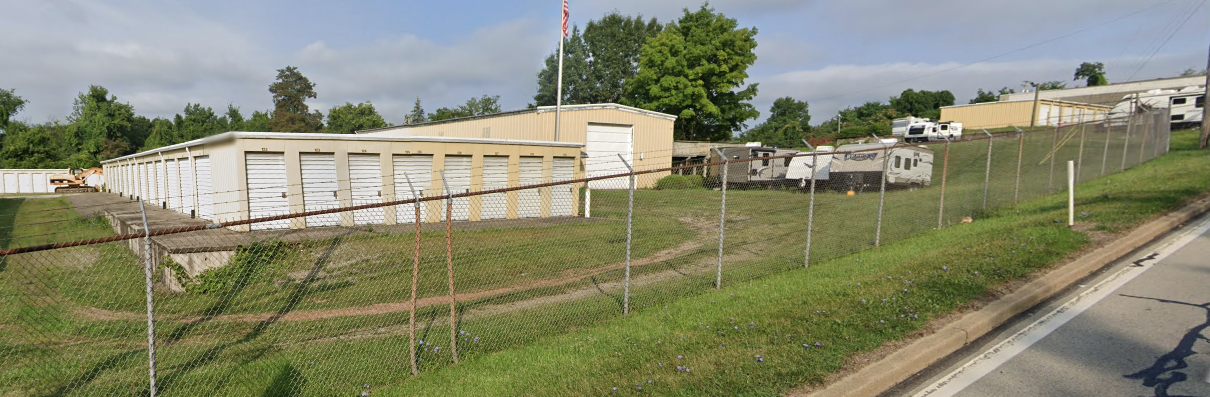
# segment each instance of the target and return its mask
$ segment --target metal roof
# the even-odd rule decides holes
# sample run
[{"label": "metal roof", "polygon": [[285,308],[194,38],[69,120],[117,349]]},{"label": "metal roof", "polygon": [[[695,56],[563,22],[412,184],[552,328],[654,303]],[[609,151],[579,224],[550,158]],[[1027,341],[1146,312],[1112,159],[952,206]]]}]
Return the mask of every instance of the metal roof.
[{"label": "metal roof", "polygon": [[[540,106],[540,107],[467,117],[457,118],[413,124],[362,130],[356,131],[355,134],[365,134],[397,130],[405,130],[415,127],[421,127],[500,117],[532,113],[537,114],[552,112],[556,111],[555,106]],[[641,115],[675,121],[678,116],[612,103],[598,104],[566,105],[561,106],[561,111],[577,111],[607,109],[617,110]]]}]

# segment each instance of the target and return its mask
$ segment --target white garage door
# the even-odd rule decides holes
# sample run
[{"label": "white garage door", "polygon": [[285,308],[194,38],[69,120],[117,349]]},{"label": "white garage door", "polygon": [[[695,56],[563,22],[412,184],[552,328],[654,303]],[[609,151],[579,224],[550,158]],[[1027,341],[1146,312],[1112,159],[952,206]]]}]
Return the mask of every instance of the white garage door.
[{"label": "white garage door", "polygon": [[[573,215],[573,205],[572,201],[574,184],[565,184],[551,187],[551,216],[569,216]],[[552,176],[553,182],[568,181],[574,179],[574,158],[556,157],[553,161]]]},{"label": "white garage door", "polygon": [[192,163],[190,159],[184,158],[179,161],[180,176],[181,184],[180,188],[181,192],[181,212],[185,214],[190,214],[195,211],[194,202],[194,195],[196,187],[193,181],[193,176]]},{"label": "white garage door", "polygon": [[[414,198],[413,188],[418,196],[423,196],[425,191],[431,187],[432,165],[432,155],[393,155],[393,171],[395,183],[396,200],[405,200]],[[415,203],[396,206],[397,223],[415,223]],[[422,222],[427,215],[427,202],[420,205],[420,215]]]},{"label": "white garage door", "polygon": [[[334,154],[330,153],[300,153],[301,176],[303,184],[304,204],[305,211],[313,211],[338,208],[340,204],[337,193],[339,188]],[[340,226],[340,214],[335,212],[330,214],[314,215],[306,217],[306,223],[308,227],[321,226]]]},{"label": "white garage door", "polygon": [[[543,157],[521,157],[519,168],[519,184],[523,186],[539,184],[543,182]],[[539,188],[521,190],[518,193],[518,217],[525,218],[541,217],[541,197]]]},{"label": "white garage door", "polygon": [[48,175],[44,173],[36,173],[32,174],[33,190],[34,193],[49,193]]},{"label": "white garage door", "polygon": [[[379,154],[348,154],[352,204],[357,205],[377,204],[382,202],[382,171],[380,158]],[[383,207],[354,211],[354,223],[358,225],[373,224],[385,224],[384,218]]]},{"label": "white garage door", "polygon": [[198,216],[203,219],[214,221],[213,197],[213,193],[211,181],[211,173],[210,162],[208,156],[200,156],[195,158],[197,168],[196,172],[197,182],[197,190]]},{"label": "white garage door", "polygon": [[[471,166],[472,160],[471,156],[445,156],[444,173],[445,180],[448,184],[448,191],[452,194],[456,194],[468,192],[471,184]],[[460,221],[469,220],[469,197],[461,197],[453,200],[452,219],[456,221]],[[446,208],[443,208],[442,216],[442,220],[445,220],[445,212]],[[441,194],[446,194],[445,190]]]},{"label": "white garage door", "polygon": [[[633,164],[633,127],[620,125],[596,124],[589,123],[587,128],[586,159],[585,169],[588,177],[627,173],[628,171],[624,163],[618,158],[619,153],[628,162]],[[602,180],[590,181],[588,186],[593,189],[628,189],[629,185],[627,176]]]},{"label": "white garage door", "polygon": [[149,181],[147,177],[147,167],[146,163],[140,163],[135,165],[136,171],[136,196],[140,201],[149,202],[148,189]]},{"label": "white garage door", "polygon": [[161,183],[159,178],[161,175],[158,162],[152,162],[147,164],[149,186],[148,190],[149,203],[154,206],[158,206],[162,196],[160,194],[160,187]]},{"label": "white garage door", "polygon": [[18,179],[19,183],[18,192],[23,193],[33,193],[34,189],[32,177],[29,173],[23,173],[18,175]]},{"label": "white garage door", "polygon": [[168,175],[166,165],[163,161],[156,161],[157,190],[158,188],[157,197],[157,205],[166,206],[168,199],[168,191],[167,187]]},{"label": "white garage door", "polygon": [[[508,161],[510,157],[502,156],[485,156],[483,160],[482,179],[483,190],[503,189],[508,187],[509,166]],[[480,219],[503,219],[507,217],[507,193],[494,193],[481,196]]]},{"label": "white garage door", "polygon": [[18,193],[19,191],[18,178],[16,174],[10,174],[3,174],[4,192],[7,193]]},{"label": "white garage door", "polygon": [[180,212],[182,205],[181,181],[180,178],[178,165],[176,160],[167,160],[166,164],[167,176],[167,185],[168,191],[167,196],[167,200],[169,208]]},{"label": "white garage door", "polygon": [[[272,153],[246,152],[246,167],[249,213],[249,217],[253,219],[273,216],[286,215],[289,211],[288,201],[286,197],[287,189],[286,167],[283,153]],[[275,221],[252,223],[251,230],[280,229],[289,228],[289,220],[277,220]]]}]

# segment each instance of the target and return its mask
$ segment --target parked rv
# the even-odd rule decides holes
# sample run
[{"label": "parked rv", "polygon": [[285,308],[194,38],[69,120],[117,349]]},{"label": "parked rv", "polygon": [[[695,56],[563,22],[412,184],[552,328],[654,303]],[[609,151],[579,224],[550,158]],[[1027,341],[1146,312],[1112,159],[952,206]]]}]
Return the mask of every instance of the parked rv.
[{"label": "parked rv", "polygon": [[944,122],[940,122],[936,120],[912,117],[899,118],[892,121],[892,136],[903,139],[905,143],[953,140],[961,140],[963,129],[962,123],[949,121]]},{"label": "parked rv", "polygon": [[886,139],[879,142],[843,145],[833,151],[832,147],[822,146],[816,149],[818,153],[827,153],[827,155],[807,156],[796,157],[792,160],[786,177],[802,189],[810,186],[811,169],[815,168],[815,181],[827,181],[826,186],[839,190],[848,190],[859,191],[879,188],[883,172],[885,166],[888,187],[930,186],[933,163],[933,150],[920,146],[895,146],[896,139]]},{"label": "parked rv", "polygon": [[1124,96],[1122,100],[1109,112],[1113,125],[1124,125],[1127,117],[1131,114],[1144,112],[1149,109],[1164,108],[1170,108],[1170,121],[1173,128],[1182,128],[1201,124],[1203,116],[1203,109],[1205,105],[1206,93],[1205,87],[1194,86],[1176,90],[1162,90],[1158,89]]},{"label": "parked rv", "polygon": [[[792,158],[774,158],[792,155],[799,151],[793,150],[754,146],[748,147],[732,147],[719,149],[729,160],[764,159],[746,162],[737,162],[730,164],[727,174],[729,184],[772,186],[783,184],[786,179],[786,173]],[[712,166],[709,172],[716,181],[721,180],[722,173],[722,165]],[[711,151],[709,162],[713,163],[723,161],[718,156],[717,152]]]}]

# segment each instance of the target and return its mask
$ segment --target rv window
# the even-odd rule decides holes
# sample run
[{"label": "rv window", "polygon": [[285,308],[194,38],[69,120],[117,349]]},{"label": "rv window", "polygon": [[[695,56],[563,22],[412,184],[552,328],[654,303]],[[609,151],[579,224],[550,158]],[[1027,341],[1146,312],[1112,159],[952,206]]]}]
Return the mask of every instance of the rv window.
[{"label": "rv window", "polygon": [[918,166],[919,159],[913,159],[913,164],[914,162],[913,166]]},{"label": "rv window", "polygon": [[1171,115],[1170,117],[1170,121],[1183,121],[1185,117],[1186,116],[1182,114],[1179,114],[1175,115]]},{"label": "rv window", "polygon": [[1171,104],[1174,105],[1179,105],[1187,103],[1186,98],[1173,98]]},{"label": "rv window", "polygon": [[944,125],[944,124],[940,126],[940,129],[943,131],[948,130],[948,125]]},{"label": "rv window", "polygon": [[902,168],[902,160],[900,156],[895,156],[895,159],[894,168]]},{"label": "rv window", "polygon": [[904,169],[906,170],[910,170],[912,167],[913,160],[909,158],[910,159],[906,159]]},{"label": "rv window", "polygon": [[792,158],[786,158],[785,157],[783,166],[788,167],[789,167],[792,160]]},{"label": "rv window", "polygon": [[1204,108],[1206,96],[1204,95],[1203,95],[1199,97],[1198,96],[1195,102],[1195,107],[1198,108]]},{"label": "rv window", "polygon": [[770,155],[769,153],[764,153],[760,156],[765,158],[767,159],[762,160],[762,166],[769,166],[771,161],[766,158],[771,156]]}]

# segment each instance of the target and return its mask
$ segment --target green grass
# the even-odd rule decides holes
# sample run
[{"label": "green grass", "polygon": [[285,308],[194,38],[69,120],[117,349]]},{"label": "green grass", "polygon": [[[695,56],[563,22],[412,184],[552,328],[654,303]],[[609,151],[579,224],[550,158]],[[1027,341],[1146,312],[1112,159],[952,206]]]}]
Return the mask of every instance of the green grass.
[{"label": "green grass", "polygon": [[[158,322],[161,387],[166,395],[220,394],[317,395],[356,393],[361,383],[400,394],[600,394],[650,379],[659,394],[713,394],[715,390],[766,393],[821,379],[845,358],[906,334],[929,319],[982,295],[987,288],[1049,265],[1086,243],[1086,237],[1051,222],[1063,218],[1061,197],[1045,197],[1050,164],[1036,164],[1050,149],[1052,135],[1035,135],[1026,140],[1020,207],[987,211],[981,209],[986,141],[952,144],[943,224],[952,225],[965,216],[975,216],[976,223],[937,231],[941,146],[932,187],[887,192],[880,249],[873,250],[878,194],[822,192],[817,197],[811,269],[801,270],[808,195],[782,190],[729,190],[723,291],[713,292],[719,193],[711,190],[636,191],[634,259],[676,248],[679,254],[633,269],[632,316],[620,320],[621,270],[608,270],[578,281],[458,302],[462,364],[450,364],[448,306],[436,305],[419,310],[419,337],[442,348],[441,353],[422,352],[421,377],[411,379],[407,365],[406,311],[293,322],[269,317],[242,322],[211,319],[194,323]],[[142,267],[120,243],[3,258],[12,267],[0,271],[0,293],[8,303],[0,327],[0,354],[0,394],[136,394],[145,387]],[[380,235],[323,240],[296,245],[293,252],[266,251],[258,260],[268,265],[258,276],[210,293],[157,293],[157,311],[167,320],[181,315],[288,314],[401,302],[410,292],[413,235]],[[562,277],[624,261],[626,192],[593,192],[593,215],[607,221],[501,229],[454,231],[456,286],[459,292],[487,291]],[[1176,178],[1180,175],[1206,175],[1210,164],[1200,152],[1179,151],[1128,172],[1099,179],[1092,172],[1082,173],[1080,209],[1105,230],[1122,230],[1210,188],[1207,178]],[[70,236],[111,235],[104,223],[77,219],[64,199],[31,199],[16,203],[0,200],[0,222],[16,223],[9,246],[22,246]],[[998,138],[994,143],[990,207],[1012,205],[1017,141]],[[424,233],[419,296],[442,296],[447,293],[443,233]],[[88,306],[131,314],[135,317],[105,321],[75,312]],[[1103,135],[1087,135],[1085,160],[1099,159]],[[686,357],[692,373],[675,373],[677,353]],[[50,229],[37,230],[38,217],[61,222]],[[920,319],[897,320],[906,305]],[[1063,146],[1059,159],[1074,158],[1073,146]],[[803,349],[806,342],[824,342],[824,349]],[[1183,133],[1173,145],[1188,145],[1190,133]],[[564,298],[549,298],[574,291],[593,291]]]}]

